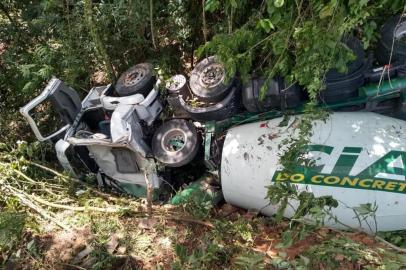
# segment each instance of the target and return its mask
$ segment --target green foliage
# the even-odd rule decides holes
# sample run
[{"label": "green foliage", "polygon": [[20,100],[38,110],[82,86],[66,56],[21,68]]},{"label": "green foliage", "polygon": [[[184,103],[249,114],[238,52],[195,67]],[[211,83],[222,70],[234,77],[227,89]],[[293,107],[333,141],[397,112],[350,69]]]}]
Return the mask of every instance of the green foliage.
[{"label": "green foliage", "polygon": [[177,259],[172,266],[173,269],[209,269],[209,266],[217,263],[222,264],[224,256],[223,251],[223,247],[213,243],[208,242],[204,244],[204,248],[194,250],[189,254],[186,248],[182,245],[176,244],[174,248]]},{"label": "green foliage", "polygon": [[197,194],[197,192],[194,192],[194,195],[199,195],[197,196],[191,196],[181,203],[181,204],[186,211],[192,216],[196,218],[201,219],[207,218],[210,214],[212,209],[213,209],[213,203],[210,196],[202,196],[201,194]]},{"label": "green foliage", "polygon": [[[341,41],[344,36],[354,34],[361,37],[364,43],[365,47],[369,47],[371,42],[376,40],[377,25],[381,22],[377,16],[386,14],[399,12],[404,8],[400,0],[395,3],[388,1],[351,1],[345,2],[333,0],[329,1],[298,1],[269,0],[257,8],[240,28],[231,33],[214,36],[212,40],[199,49],[200,55],[204,52],[218,55],[223,61],[230,72],[235,71],[237,66],[242,78],[246,81],[249,73],[254,72],[269,79],[278,74],[284,76],[289,82],[297,82],[306,88],[312,101],[316,101],[318,92],[323,89],[324,74],[332,67],[345,72],[347,62],[353,59],[354,55],[350,51]],[[217,10],[220,6],[219,1],[206,1],[206,9],[210,11]],[[246,5],[245,1],[225,1],[225,3],[232,2],[235,9],[242,8]]]},{"label": "green foliage", "polygon": [[8,250],[11,250],[18,240],[21,238],[25,223],[26,215],[21,213],[11,212],[0,212],[0,254]]},{"label": "green foliage", "polygon": [[243,218],[240,218],[234,222],[227,220],[216,220],[214,229],[208,232],[199,240],[199,244],[191,250],[179,243],[175,244],[174,248],[176,256],[176,260],[172,266],[175,269],[216,269],[231,264],[237,269],[261,269],[263,266],[263,256],[254,252],[247,252],[247,248],[251,247],[253,243],[253,236],[255,232],[256,226],[255,222],[251,223]]},{"label": "green foliage", "polygon": [[173,205],[180,205],[192,216],[199,219],[203,219],[209,217],[213,208],[215,204],[214,202],[219,195],[219,192],[211,188],[207,183],[202,180],[193,182],[181,190],[170,200]]},{"label": "green foliage", "polygon": [[[304,113],[300,118],[294,118],[293,122],[290,124],[291,130],[288,137],[282,141],[283,142],[279,145],[280,155],[280,162],[283,166],[285,170],[289,172],[294,170],[298,166],[312,167],[314,164],[314,160],[307,158],[307,147],[309,143],[309,139],[312,134],[313,122],[318,120],[321,121],[325,121],[328,116],[328,112],[320,108],[316,108],[313,103],[308,103],[305,108]],[[288,121],[289,116],[287,116],[281,124],[283,124]]]},{"label": "green foliage", "polygon": [[220,20],[216,20],[213,22],[209,22],[210,28],[214,34],[221,34],[226,33],[230,34],[236,29],[240,28],[244,24],[251,14],[252,13],[247,11],[257,12],[255,10],[259,5],[259,1],[235,0],[227,0],[223,1],[215,0],[205,0],[205,11],[211,15],[217,18],[221,18]]},{"label": "green foliage", "polygon": [[96,262],[92,265],[90,269],[95,270],[114,269],[114,265],[116,264],[119,259],[115,256],[111,255],[107,250],[106,245],[97,244],[94,246],[94,250],[90,253],[91,258]]},{"label": "green foliage", "polygon": [[[378,206],[375,201],[374,205],[370,203],[365,204],[361,204],[358,206],[352,208],[353,212],[355,213],[359,223],[360,227],[362,223],[366,224],[371,232],[373,232],[377,233],[377,227],[376,212],[378,208]],[[368,221],[369,217],[370,219],[371,217],[374,222],[374,226],[371,226]]]},{"label": "green foliage", "polygon": [[264,260],[264,256],[253,252],[247,252],[242,254],[241,254],[235,258],[235,260],[234,264],[236,267],[236,269],[246,270],[261,269],[265,269]]},{"label": "green foliage", "polygon": [[[316,227],[324,225],[325,218],[331,218],[328,214],[331,209],[338,206],[338,202],[331,196],[325,196],[317,197],[311,192],[303,191],[299,192],[292,183],[284,182],[277,182],[267,187],[267,197],[272,205],[278,205],[278,209],[275,218],[277,222],[281,221],[286,210],[289,206],[294,212],[294,213],[290,220],[290,228],[282,233],[282,241],[279,245],[279,247],[289,247],[295,240],[299,240],[306,236],[309,231]],[[289,203],[291,200],[299,204],[295,207]]]},{"label": "green foliage", "polygon": [[209,50],[211,54],[215,47],[215,53],[220,56],[221,59],[225,64],[228,77],[236,73],[237,69],[241,74],[242,79],[245,81],[248,79],[248,74],[252,67],[252,50],[247,50],[247,48],[255,48],[255,43],[257,42],[259,33],[252,31],[247,31],[244,27],[235,31],[232,36],[226,34],[218,35],[213,37],[212,41],[208,42],[206,46],[200,48],[197,52],[200,57],[203,54],[205,50]]},{"label": "green foliage", "polygon": [[[311,258],[310,263],[308,267],[312,268],[321,265],[328,269],[333,269],[347,263],[355,263],[364,265],[364,267],[377,269],[380,265],[384,270],[387,265],[387,261],[391,256],[383,256],[380,254],[383,250],[368,247],[364,245],[353,241],[347,238],[334,238],[325,241],[318,245],[312,247],[303,255]],[[397,268],[389,268],[392,269],[398,269],[403,266],[406,258],[403,255],[403,264],[401,260],[396,263]]]},{"label": "green foliage", "polygon": [[221,241],[224,236],[224,232],[228,234],[233,235],[234,239],[233,240],[237,243],[243,243],[247,242],[252,243],[254,238],[252,236],[256,226],[245,220],[241,218],[234,222],[227,220],[220,220],[216,222],[215,227],[211,233],[211,237],[217,241]]},{"label": "green foliage", "polygon": [[402,269],[406,264],[406,256],[387,251],[381,248],[371,247],[354,241],[344,236],[342,237],[331,237],[320,243],[312,246],[296,258],[287,258],[286,253],[280,252],[272,258],[271,264],[277,269],[340,269],[344,266],[354,266],[361,267],[363,269]]},{"label": "green foliage", "polygon": [[109,239],[111,234],[119,229],[119,225],[118,221],[114,218],[110,218],[105,221],[107,222],[103,222],[102,223],[100,219],[96,219],[95,220],[93,216],[90,216],[91,222],[91,228],[92,232],[96,237],[95,241],[97,246],[98,245],[102,245],[106,244]]},{"label": "green foliage", "polygon": [[[54,75],[82,94],[96,84],[107,84],[128,67],[140,62],[151,61],[168,75],[183,70],[182,62],[191,59],[195,47],[201,44],[202,39],[200,30],[201,6],[194,1],[154,1],[154,16],[158,47],[156,50],[152,48],[149,24],[149,6],[140,0],[94,1],[43,0],[27,1],[6,0],[1,2],[0,9],[0,110],[3,114],[0,123],[1,130],[12,130],[7,124],[20,119],[17,109],[25,104],[41,91],[47,81]],[[2,134],[9,139],[10,135]]]},{"label": "green foliage", "polygon": [[402,231],[381,232],[378,232],[378,235],[391,243],[402,248],[406,248],[406,231],[402,230]]}]

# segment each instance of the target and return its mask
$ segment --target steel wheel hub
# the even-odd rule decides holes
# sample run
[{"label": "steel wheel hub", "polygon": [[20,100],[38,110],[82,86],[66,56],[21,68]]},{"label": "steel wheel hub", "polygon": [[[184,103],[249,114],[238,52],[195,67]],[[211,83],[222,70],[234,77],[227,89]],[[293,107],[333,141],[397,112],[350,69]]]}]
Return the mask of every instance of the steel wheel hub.
[{"label": "steel wheel hub", "polygon": [[186,78],[182,75],[174,75],[167,84],[167,88],[174,91],[179,89],[180,87],[178,86],[181,86],[185,84],[186,82]]},{"label": "steel wheel hub", "polygon": [[212,64],[204,69],[202,72],[201,79],[201,83],[207,87],[213,87],[219,84],[223,81],[225,75],[225,71],[223,66],[220,64]]},{"label": "steel wheel hub", "polygon": [[164,136],[163,141],[162,139],[163,148],[168,151],[172,152],[176,152],[182,150],[186,143],[186,137],[183,131],[181,130],[172,130],[167,133]]},{"label": "steel wheel hub", "polygon": [[137,84],[138,83],[144,78],[145,74],[143,70],[139,69],[136,69],[127,74],[125,78],[124,83],[127,86],[132,86]]}]

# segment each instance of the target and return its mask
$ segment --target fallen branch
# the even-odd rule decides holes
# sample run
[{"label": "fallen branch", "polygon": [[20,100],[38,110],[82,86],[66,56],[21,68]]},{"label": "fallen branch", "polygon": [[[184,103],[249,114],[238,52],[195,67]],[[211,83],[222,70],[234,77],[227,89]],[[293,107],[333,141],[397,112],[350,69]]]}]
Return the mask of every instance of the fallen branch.
[{"label": "fallen branch", "polygon": [[212,223],[199,220],[191,219],[193,218],[177,217],[164,217],[165,219],[170,220],[180,221],[194,223],[198,224],[203,225],[212,229],[214,228],[214,225]]},{"label": "fallen branch", "polygon": [[[405,253],[406,255],[406,249],[402,248],[399,247],[387,241],[381,237],[375,234],[375,235],[371,236],[376,240],[384,244],[388,247],[402,253]],[[367,231],[361,228],[354,228],[338,220],[335,221],[350,230],[358,232],[368,234],[366,235],[370,235],[371,234]],[[327,212],[327,214],[331,217],[333,216]]]},{"label": "fallen branch", "polygon": [[118,199],[111,196],[100,191],[95,189],[87,184],[83,183],[82,184],[88,188],[94,193],[101,197],[102,197],[107,200],[115,202],[119,200]]},{"label": "fallen branch", "polygon": [[79,212],[90,211],[94,211],[106,213],[118,213],[122,211],[129,210],[126,208],[104,208],[88,206],[86,207],[79,207],[64,205],[49,202],[37,196],[33,195],[29,195],[27,194],[28,197],[44,205],[55,208],[70,210]]},{"label": "fallen branch", "polygon": [[390,248],[402,253],[406,253],[406,249],[402,248],[399,247],[387,241],[381,237],[377,235],[375,235],[374,238],[378,241],[386,245]]},{"label": "fallen branch", "polygon": [[67,180],[80,184],[88,188],[93,192],[100,196],[104,197],[106,199],[114,201],[117,201],[117,199],[112,197],[107,194],[105,194],[102,192],[94,188],[90,185],[76,178],[69,176],[64,175],[52,169],[40,164],[30,161],[25,161],[29,164],[37,167],[52,173],[55,175]]},{"label": "fallen branch", "polygon": [[[68,179],[72,179],[71,177],[64,175],[58,172],[57,171],[43,165],[30,161],[24,161],[29,164],[37,167],[49,172],[53,173],[53,174],[62,178],[66,180]],[[78,178],[77,180],[79,181]]]},{"label": "fallen branch", "polygon": [[3,185],[3,187],[7,189],[12,195],[20,199],[20,202],[36,212],[42,216],[43,218],[52,222],[63,229],[68,231],[72,231],[72,229],[68,226],[58,220],[47,213],[46,210],[38,206],[28,199],[22,194],[16,191],[11,187],[7,185]]},{"label": "fallen branch", "polygon": [[28,181],[29,183],[34,185],[38,185],[42,186],[42,190],[46,192],[51,195],[56,196],[56,194],[47,188],[46,189],[43,185],[43,182],[36,181],[22,172],[16,169],[12,169],[14,173],[15,173],[19,176]]},{"label": "fallen branch", "polygon": [[33,184],[38,184],[38,182],[34,180],[25,174],[20,171],[16,169],[12,169],[14,173],[15,173],[29,182]]}]

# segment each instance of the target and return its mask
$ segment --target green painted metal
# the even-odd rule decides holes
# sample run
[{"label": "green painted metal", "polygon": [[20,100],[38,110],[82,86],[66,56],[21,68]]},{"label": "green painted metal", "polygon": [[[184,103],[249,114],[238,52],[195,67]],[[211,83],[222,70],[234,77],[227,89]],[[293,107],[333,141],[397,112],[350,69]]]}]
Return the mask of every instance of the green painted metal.
[{"label": "green painted metal", "polygon": [[170,200],[171,204],[175,205],[179,205],[187,203],[192,200],[200,204],[205,203],[209,203],[216,204],[223,198],[220,190],[212,188],[210,188],[210,185],[206,183],[204,179],[200,179],[191,183],[181,191],[180,191]]},{"label": "green painted metal", "polygon": [[176,151],[180,149],[184,146],[184,142],[181,139],[177,138],[173,138],[168,141],[168,144],[174,148],[175,150]]},{"label": "green painted metal", "polygon": [[[126,183],[120,182],[115,183],[126,193],[129,194],[138,198],[146,198],[147,196],[147,188],[137,184]],[[157,200],[161,191],[161,190],[158,189],[154,189],[152,192],[152,198],[154,201]]]},{"label": "green painted metal", "polygon": [[362,96],[372,97],[376,97],[384,95],[392,95],[395,93],[399,93],[406,88],[406,77],[399,77],[394,79],[383,81],[379,84],[379,83],[370,84],[359,88],[359,95]]},{"label": "green painted metal", "polygon": [[362,148],[358,147],[344,147],[343,152],[348,153],[359,154],[362,150]]}]

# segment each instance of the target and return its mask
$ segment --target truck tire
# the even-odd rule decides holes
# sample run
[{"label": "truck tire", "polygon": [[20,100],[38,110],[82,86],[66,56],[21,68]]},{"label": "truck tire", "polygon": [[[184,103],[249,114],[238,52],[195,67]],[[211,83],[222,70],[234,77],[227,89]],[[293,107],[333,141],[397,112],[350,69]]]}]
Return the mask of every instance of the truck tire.
[{"label": "truck tire", "polygon": [[347,64],[347,72],[345,73],[340,73],[337,69],[333,69],[329,70],[326,74],[326,80],[330,81],[335,80],[341,80],[343,76],[344,77],[357,71],[363,65],[365,56],[365,52],[364,51],[361,43],[360,40],[352,36],[350,36],[343,39],[342,43],[346,45],[354,53],[356,58],[352,61],[348,63]]},{"label": "truck tire", "polygon": [[227,96],[221,101],[213,105],[206,107],[194,107],[189,105],[182,97],[178,97],[180,104],[183,110],[186,111],[190,118],[196,121],[203,122],[215,120],[216,121],[223,120],[232,116],[239,112],[241,108],[240,89],[234,86]]},{"label": "truck tire", "polygon": [[127,96],[137,94],[142,94],[145,98],[152,89],[154,84],[156,80],[152,64],[146,63],[142,63],[131,67],[121,75],[116,83],[115,88],[116,91],[119,96]]},{"label": "truck tire", "polygon": [[260,89],[264,82],[264,79],[260,78],[253,78],[244,85],[242,89],[242,102],[245,109],[249,112],[251,112],[256,113],[261,111],[261,109],[258,103],[259,101],[258,92],[259,94]]},{"label": "truck tire", "polygon": [[379,63],[383,65],[389,64],[390,56],[392,48],[392,42],[393,44],[393,49],[391,62],[395,62],[406,63],[406,16],[399,15],[389,19],[382,27],[380,32],[381,36],[377,48],[376,56]]},{"label": "truck tire", "polygon": [[233,85],[234,85],[235,77],[232,77],[226,84],[225,80],[226,76],[226,72],[223,64],[219,62],[215,56],[211,56],[204,59],[196,65],[191,74],[190,81],[190,86],[192,93],[202,101],[213,102],[218,102],[225,98],[231,90]]},{"label": "truck tire", "polygon": [[336,81],[326,81],[326,88],[320,92],[320,100],[321,102],[329,104],[348,100],[349,98],[353,98],[358,96],[358,88],[364,85],[365,80],[364,75],[364,67],[361,67],[359,70],[351,74],[349,74],[342,78],[342,80]]},{"label": "truck tire", "polygon": [[268,83],[268,85],[262,101],[260,97],[262,87],[266,80],[262,78],[253,78],[242,88],[242,102],[247,111],[256,113],[259,112],[265,112],[271,110],[283,110],[295,108],[306,100],[305,94],[298,84],[287,84],[285,80],[281,77],[272,78]]},{"label": "truck tire", "polygon": [[200,139],[198,136],[196,128],[192,123],[182,119],[172,119],[160,126],[156,131],[152,139],[152,149],[154,157],[168,167],[180,167],[186,165],[194,159],[198,152],[200,144]]}]

